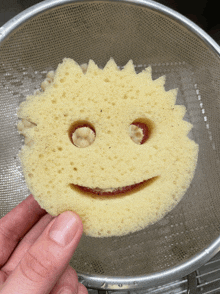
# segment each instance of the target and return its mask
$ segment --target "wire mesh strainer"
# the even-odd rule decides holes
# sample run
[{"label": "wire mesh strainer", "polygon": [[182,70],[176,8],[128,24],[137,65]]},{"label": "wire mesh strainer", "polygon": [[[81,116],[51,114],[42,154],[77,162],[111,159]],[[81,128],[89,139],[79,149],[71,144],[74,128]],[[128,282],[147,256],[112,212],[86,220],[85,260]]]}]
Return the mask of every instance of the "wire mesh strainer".
[{"label": "wire mesh strainer", "polygon": [[219,180],[220,164],[220,118],[219,114],[220,100],[220,49],[216,43],[194,24],[172,10],[152,1],[93,1],[49,0],[33,6],[10,21],[0,29],[0,91],[1,99],[0,118],[0,175],[1,179],[0,194],[0,218],[29,195],[22,172],[18,156],[23,140],[16,130],[17,118],[16,113],[18,105],[39,86],[49,70],[55,69],[65,56],[72,58],[80,64],[85,63],[91,58],[102,68],[111,56],[119,66],[125,65],[129,59],[133,59],[137,72],[151,64],[154,78],[166,74],[166,90],[179,87],[177,103],[185,105],[188,111],[185,119],[190,121],[194,127],[190,135],[200,146],[198,163],[194,179],[186,194],[178,206],[159,222],[139,232],[121,237],[101,238],[83,237],[71,263],[78,273],[81,281],[88,287],[108,289],[125,289],[150,287],[167,282],[185,275],[199,267],[216,253],[220,245]]}]

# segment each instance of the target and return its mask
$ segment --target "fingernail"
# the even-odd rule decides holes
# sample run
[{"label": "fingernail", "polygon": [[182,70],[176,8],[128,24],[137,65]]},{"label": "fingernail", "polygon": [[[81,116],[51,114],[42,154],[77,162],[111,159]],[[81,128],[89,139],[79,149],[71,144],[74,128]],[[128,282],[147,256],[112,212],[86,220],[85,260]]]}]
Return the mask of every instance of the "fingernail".
[{"label": "fingernail", "polygon": [[49,235],[51,239],[57,243],[62,246],[67,246],[73,239],[78,229],[77,221],[76,217],[74,213],[68,211],[58,216],[55,220],[55,221],[49,231]]}]

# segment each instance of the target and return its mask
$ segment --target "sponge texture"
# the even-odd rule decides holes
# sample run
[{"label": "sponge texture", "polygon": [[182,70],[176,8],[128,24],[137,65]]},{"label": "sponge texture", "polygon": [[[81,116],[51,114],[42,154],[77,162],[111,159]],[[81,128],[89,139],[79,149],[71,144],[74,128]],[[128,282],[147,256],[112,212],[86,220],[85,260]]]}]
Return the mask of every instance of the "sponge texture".
[{"label": "sponge texture", "polygon": [[[85,234],[96,237],[117,236],[140,230],[160,219],[178,203],[189,186],[194,174],[198,152],[198,145],[187,137],[192,125],[183,119],[186,110],[184,106],[175,105],[177,90],[165,91],[164,86],[165,80],[164,76],[156,80],[152,80],[150,67],[137,75],[131,60],[121,71],[112,58],[101,70],[91,59],[85,74],[77,63],[71,59],[64,59],[57,69],[52,83],[41,94],[29,96],[19,107],[18,115],[25,123],[22,133],[31,144],[25,144],[21,151],[20,156],[27,185],[40,205],[54,216],[68,210],[76,211],[83,221]],[[77,126],[88,124],[95,133],[92,143],[84,148],[74,145],[71,136],[71,131]],[[140,122],[146,124],[150,132],[149,137],[144,144],[137,144],[130,138],[129,127],[133,122]],[[89,190],[110,191],[133,185],[138,184],[132,191],[115,195],[99,196],[89,192]],[[87,187],[88,191],[80,189],[78,187]]]}]

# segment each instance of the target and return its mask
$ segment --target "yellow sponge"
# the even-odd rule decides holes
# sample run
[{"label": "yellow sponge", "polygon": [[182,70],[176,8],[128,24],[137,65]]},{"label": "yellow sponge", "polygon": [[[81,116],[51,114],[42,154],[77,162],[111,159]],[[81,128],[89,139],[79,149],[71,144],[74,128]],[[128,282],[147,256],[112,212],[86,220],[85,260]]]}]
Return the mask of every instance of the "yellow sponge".
[{"label": "yellow sponge", "polygon": [[[27,185],[39,204],[51,214],[55,216],[67,210],[71,210],[77,212],[83,221],[85,234],[96,237],[117,236],[140,230],[160,219],[178,203],[189,186],[194,174],[198,152],[198,145],[186,136],[193,125],[183,120],[186,107],[175,105],[177,90],[165,91],[164,87],[165,79],[164,75],[153,82],[150,67],[137,75],[131,60],[121,71],[112,58],[102,70],[91,60],[85,73],[79,65],[71,59],[65,59],[58,67],[52,80],[43,92],[28,97],[20,106],[18,115],[23,121],[17,126],[26,139],[26,143],[23,147],[20,156]],[[148,132],[148,139],[142,145],[131,138],[130,126],[136,122],[146,125]]]}]

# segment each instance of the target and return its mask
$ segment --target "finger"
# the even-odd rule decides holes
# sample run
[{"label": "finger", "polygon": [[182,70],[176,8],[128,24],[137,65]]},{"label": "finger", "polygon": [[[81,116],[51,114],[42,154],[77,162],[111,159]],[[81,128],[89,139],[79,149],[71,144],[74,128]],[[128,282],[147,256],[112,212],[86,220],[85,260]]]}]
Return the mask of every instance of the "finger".
[{"label": "finger", "polygon": [[3,266],[20,240],[30,229],[46,212],[40,208],[39,204],[35,201],[32,195],[30,195],[22,202],[10,212],[6,215],[0,220],[0,267]]},{"label": "finger", "polygon": [[65,293],[72,294],[77,294],[78,290],[78,278],[76,273],[74,269],[69,265],[68,265],[65,271],[58,281],[53,289],[50,294],[59,294]]},{"label": "finger", "polygon": [[50,222],[50,223],[39,238],[25,255],[17,267],[9,277],[5,283],[3,288],[1,294],[13,294],[17,293],[28,294],[28,293],[37,294],[49,293],[65,270],[80,240],[83,230],[82,223],[78,215],[72,212],[68,211],[63,213]]},{"label": "finger", "polygon": [[86,287],[80,283],[79,282],[78,289],[78,294],[88,294],[88,291]]},{"label": "finger", "polygon": [[19,244],[15,251],[13,253],[9,260],[3,268],[1,269],[0,274],[0,291],[3,286],[3,284],[6,280],[10,274],[15,268],[23,257],[27,251],[40,235],[45,228],[52,219],[52,218],[53,217],[48,214],[46,214],[46,215],[42,217],[38,223],[34,226],[22,240]]},{"label": "finger", "polygon": [[35,242],[53,218],[51,215],[47,214],[41,218],[38,222],[25,236],[19,244],[16,249],[12,254],[7,263],[2,267],[1,271],[5,273],[8,277],[10,274],[17,266],[26,253]]},{"label": "finger", "polygon": [[7,278],[7,276],[4,272],[0,271],[0,291],[2,287],[2,286],[6,280]]}]

